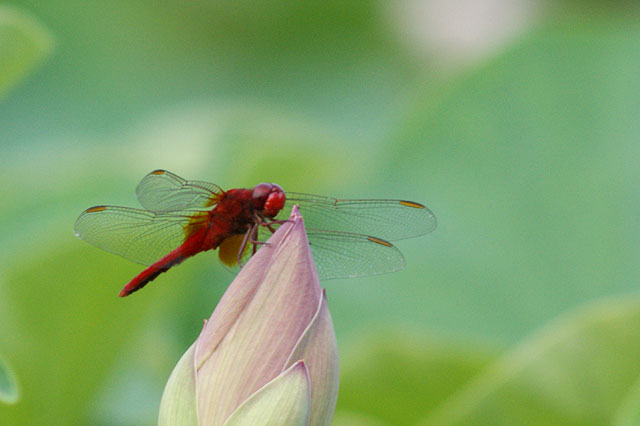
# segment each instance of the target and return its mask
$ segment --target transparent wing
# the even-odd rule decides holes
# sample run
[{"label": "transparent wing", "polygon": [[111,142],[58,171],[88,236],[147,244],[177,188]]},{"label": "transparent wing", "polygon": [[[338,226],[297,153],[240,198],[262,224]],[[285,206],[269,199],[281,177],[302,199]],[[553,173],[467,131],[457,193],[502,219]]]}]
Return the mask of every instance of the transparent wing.
[{"label": "transparent wing", "polygon": [[284,220],[289,217],[293,205],[298,205],[307,229],[329,230],[355,234],[371,235],[389,241],[394,241],[430,233],[437,227],[437,221],[435,215],[424,205],[413,202],[400,200],[366,199],[341,200],[317,195],[287,192],[287,201],[284,209],[278,214],[277,219]]},{"label": "transparent wing", "polygon": [[[307,229],[309,244],[320,279],[348,278],[374,275],[398,271],[404,268],[405,264],[404,259],[400,251],[389,242],[371,236],[323,230]],[[243,266],[255,252],[261,248],[248,243],[242,255]],[[272,234],[267,227],[261,226],[258,233],[258,241],[266,241]],[[226,263],[227,268],[237,273],[240,268],[237,264],[230,265]],[[239,249],[240,235],[232,241],[231,245]]]},{"label": "transparent wing", "polygon": [[97,206],[88,209],[80,215],[75,224],[74,229],[76,236],[97,247],[144,265],[150,265],[181,245],[184,241],[188,228],[202,223],[198,216],[194,216],[193,212],[175,212],[164,214],[157,214],[148,211],[124,207],[106,206]]},{"label": "transparent wing", "polygon": [[[316,195],[288,192],[286,206],[278,215],[276,219],[287,220],[294,205],[298,205],[305,224],[310,246],[321,279],[355,277],[380,274],[404,269],[404,259],[399,250],[388,241],[408,238],[430,233],[437,227],[437,221],[434,214],[422,204],[401,200],[366,199],[342,200]],[[235,260],[241,243],[237,237],[229,247],[225,257],[229,260]],[[242,264],[246,263],[258,247],[248,243],[241,257]],[[272,233],[267,227],[259,226],[257,241],[266,241]],[[236,271],[240,268],[236,265],[229,268]],[[278,224],[271,224],[272,229],[277,229]]]},{"label": "transparent wing", "polygon": [[216,204],[223,191],[220,187],[212,183],[197,181],[188,181],[166,170],[155,170],[143,178],[136,188],[136,195],[141,205],[146,209],[153,212],[166,212],[193,209],[200,209],[210,207]]},{"label": "transparent wing", "polygon": [[405,267],[404,259],[400,251],[389,242],[373,237],[362,235],[309,229],[307,232],[310,246],[319,275],[321,279],[347,278],[382,274],[401,270]]}]

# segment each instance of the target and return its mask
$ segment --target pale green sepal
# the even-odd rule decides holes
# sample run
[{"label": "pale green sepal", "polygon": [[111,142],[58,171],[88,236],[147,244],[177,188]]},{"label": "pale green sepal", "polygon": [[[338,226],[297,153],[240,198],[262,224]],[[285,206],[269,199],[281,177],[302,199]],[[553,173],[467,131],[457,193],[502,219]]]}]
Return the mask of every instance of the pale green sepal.
[{"label": "pale green sepal", "polygon": [[0,5],[0,99],[4,92],[17,82],[50,51],[54,40],[46,29],[34,19],[16,8],[5,5]]},{"label": "pale green sepal", "polygon": [[223,425],[226,426],[308,426],[310,410],[310,384],[308,371],[304,361],[299,361],[253,394],[236,409]]},{"label": "pale green sepal", "polygon": [[0,358],[0,402],[8,404],[13,404],[19,401],[20,395],[15,377],[9,367],[3,362],[2,358]]},{"label": "pale green sepal", "polygon": [[181,358],[174,369],[165,387],[160,406],[158,426],[198,426],[196,402],[196,389],[194,360],[195,344],[193,344],[185,353]]}]

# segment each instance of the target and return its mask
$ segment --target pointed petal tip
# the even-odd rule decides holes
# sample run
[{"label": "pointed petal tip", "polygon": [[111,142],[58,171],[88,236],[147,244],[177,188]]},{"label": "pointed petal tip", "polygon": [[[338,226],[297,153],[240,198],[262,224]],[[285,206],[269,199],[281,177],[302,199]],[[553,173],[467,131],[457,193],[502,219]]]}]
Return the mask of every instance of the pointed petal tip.
[{"label": "pointed petal tip", "polygon": [[307,373],[308,375],[308,370],[304,360],[298,360],[298,361],[292,364],[288,369],[292,371],[299,371],[297,372],[304,371],[306,375]]},{"label": "pointed petal tip", "polygon": [[297,204],[293,206],[289,220],[296,221],[303,219],[300,213],[298,205]]}]

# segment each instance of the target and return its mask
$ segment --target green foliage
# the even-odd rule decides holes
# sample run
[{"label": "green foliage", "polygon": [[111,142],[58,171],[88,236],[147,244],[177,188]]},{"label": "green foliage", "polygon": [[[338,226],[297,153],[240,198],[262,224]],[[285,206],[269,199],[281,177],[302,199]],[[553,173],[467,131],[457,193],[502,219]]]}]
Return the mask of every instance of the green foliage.
[{"label": "green foliage", "polygon": [[393,425],[412,425],[442,404],[497,356],[499,350],[486,345],[458,343],[439,338],[430,338],[409,333],[401,329],[382,329],[348,344],[348,349],[342,357],[340,392],[338,402],[337,416],[348,418],[355,416],[370,417],[372,421]]},{"label": "green foliage", "polygon": [[442,426],[465,425],[562,425],[589,426],[604,425],[629,426],[638,424],[640,357],[640,296],[613,299],[590,304],[553,321],[503,355],[496,357],[499,351],[476,345],[455,345],[442,339],[425,339],[396,330],[378,332],[350,347],[343,364],[337,419],[371,419],[362,422],[399,425]]},{"label": "green foliage", "polygon": [[0,358],[0,403],[11,404],[16,403],[19,399],[20,395],[18,390],[18,386],[12,372],[7,364]]},{"label": "green foliage", "polygon": [[[51,39],[47,31],[37,22],[30,17],[11,7],[4,5],[0,5],[0,100],[6,91],[24,76],[50,49]],[[10,404],[18,402],[20,395],[14,374],[7,364],[0,357],[0,402]]]},{"label": "green foliage", "polygon": [[52,45],[52,38],[46,29],[34,19],[17,9],[4,5],[0,5],[0,98],[11,86],[15,84],[50,52]]},{"label": "green foliage", "polygon": [[586,426],[609,425],[631,390],[631,411],[626,419],[637,417],[637,390],[633,387],[640,375],[640,297],[625,297],[618,299],[592,304],[555,321],[526,340],[495,362],[434,413],[420,424],[432,426],[459,425],[565,425]]},{"label": "green foliage", "polygon": [[338,412],[334,418],[331,426],[390,426],[366,415],[350,413]]},{"label": "green foliage", "polygon": [[[638,145],[640,106],[636,95],[640,90],[640,27],[623,22],[612,23],[604,20],[597,25],[581,26],[572,21],[538,29],[498,56],[441,87],[421,90],[388,142],[399,168],[389,167],[387,157],[380,166],[383,180],[423,191],[422,198],[439,217],[439,226],[424,250],[437,246],[421,264],[411,266],[418,276],[427,276],[422,293],[404,308],[426,309],[439,327],[448,327],[453,320],[475,334],[480,326],[486,334],[517,338],[562,312],[588,300],[637,288],[635,253],[640,252],[640,234],[635,224],[637,213],[637,188],[630,183],[640,180]],[[456,297],[456,309],[451,311],[451,297]]]},{"label": "green foliage", "polygon": [[[13,325],[12,332],[3,336],[3,346],[13,357],[15,370],[24,389],[22,402],[6,413],[6,424],[49,424],[53,418],[62,424],[79,424],[87,413],[102,382],[106,380],[116,361],[120,359],[123,346],[130,341],[131,319],[144,315],[152,300],[137,305],[135,312],[116,297],[114,290],[99,282],[111,276],[111,282],[118,280],[108,268],[96,268],[97,253],[85,252],[84,247],[71,249],[56,250],[51,254],[44,253],[38,257],[38,268],[25,268],[20,265],[7,271],[3,298],[11,301],[11,318],[2,322]],[[81,258],[80,262],[69,263],[69,258]],[[74,410],[69,410],[69,404],[73,401]]]},{"label": "green foliage", "polygon": [[610,423],[614,426],[636,426],[640,425],[640,380],[636,380],[636,382],[625,397],[622,403],[619,407],[613,421]]}]

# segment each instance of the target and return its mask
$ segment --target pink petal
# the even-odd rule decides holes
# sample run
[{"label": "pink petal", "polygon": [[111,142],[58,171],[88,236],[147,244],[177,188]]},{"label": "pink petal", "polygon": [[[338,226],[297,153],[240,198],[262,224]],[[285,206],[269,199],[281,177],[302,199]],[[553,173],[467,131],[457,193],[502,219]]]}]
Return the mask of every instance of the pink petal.
[{"label": "pink petal", "polygon": [[304,360],[308,367],[311,380],[311,412],[309,426],[318,426],[331,424],[337,400],[339,380],[339,364],[336,338],[324,291],[320,302],[316,314],[298,342],[287,363],[287,367],[298,360]]},{"label": "pink petal", "polygon": [[203,424],[220,424],[248,397],[282,372],[301,337],[316,314],[322,298],[322,291],[308,245],[303,223],[295,207],[290,222],[281,226],[269,241],[269,245],[262,248],[249,262],[230,286],[202,333],[196,348],[197,394],[199,417]]}]

